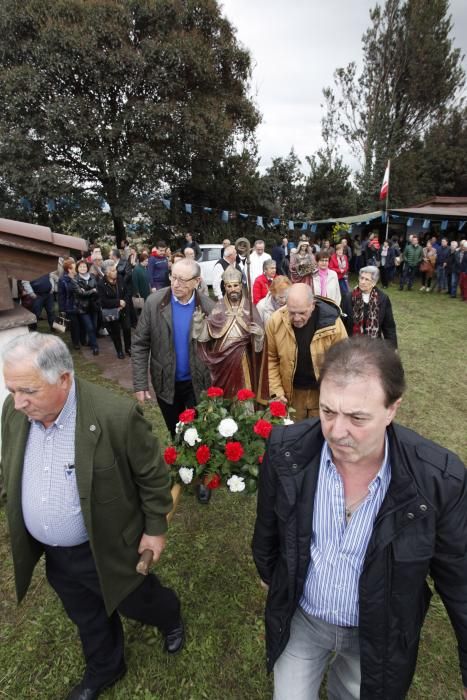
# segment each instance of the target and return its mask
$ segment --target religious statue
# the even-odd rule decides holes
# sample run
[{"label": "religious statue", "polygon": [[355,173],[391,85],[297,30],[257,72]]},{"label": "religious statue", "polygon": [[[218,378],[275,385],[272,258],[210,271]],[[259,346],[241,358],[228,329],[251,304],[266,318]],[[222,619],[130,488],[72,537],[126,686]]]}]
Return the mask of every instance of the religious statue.
[{"label": "religious statue", "polygon": [[246,296],[246,292],[242,285],[242,273],[238,270],[229,266],[222,275],[225,288],[225,294],[222,300],[218,302],[207,317],[200,311],[195,311],[193,318],[193,336],[198,342],[198,352],[210,370],[212,385],[221,387],[228,398],[233,398],[239,389],[246,388],[256,392],[260,361],[264,338],[264,328],[259,314]]},{"label": "religious statue", "polygon": [[296,252],[290,254],[290,276],[293,283],[301,282],[312,286],[312,276],[318,272],[318,266],[310,245],[307,241],[299,241]]}]

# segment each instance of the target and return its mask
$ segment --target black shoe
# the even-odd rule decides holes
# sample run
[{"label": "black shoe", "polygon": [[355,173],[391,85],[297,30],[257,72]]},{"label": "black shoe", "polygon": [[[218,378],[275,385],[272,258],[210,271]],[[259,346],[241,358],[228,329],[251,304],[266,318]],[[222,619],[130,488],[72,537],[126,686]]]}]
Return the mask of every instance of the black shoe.
[{"label": "black shoe", "polygon": [[73,345],[73,348],[76,350],[80,350],[80,345]]},{"label": "black shoe", "polygon": [[128,349],[125,351],[127,356],[131,357],[131,349]]},{"label": "black shoe", "polygon": [[90,687],[86,685],[86,681],[83,680],[73,688],[67,696],[65,700],[95,700],[105,690],[109,688],[119,681],[126,673],[126,666],[124,666],[123,670],[115,676],[116,677],[109,682],[99,687]]},{"label": "black shoe", "polygon": [[125,359],[125,356],[123,352],[118,352],[117,355],[118,359]]},{"label": "black shoe", "polygon": [[183,621],[180,617],[177,627],[165,635],[165,639],[164,646],[165,651],[170,654],[175,654],[181,650],[184,644],[185,638],[185,633]]},{"label": "black shoe", "polygon": [[99,355],[99,348],[93,348],[92,353],[95,356]]},{"label": "black shoe", "polygon": [[202,484],[198,484],[196,487],[196,493],[197,499],[200,504],[208,504],[210,500],[211,496],[211,490]]}]

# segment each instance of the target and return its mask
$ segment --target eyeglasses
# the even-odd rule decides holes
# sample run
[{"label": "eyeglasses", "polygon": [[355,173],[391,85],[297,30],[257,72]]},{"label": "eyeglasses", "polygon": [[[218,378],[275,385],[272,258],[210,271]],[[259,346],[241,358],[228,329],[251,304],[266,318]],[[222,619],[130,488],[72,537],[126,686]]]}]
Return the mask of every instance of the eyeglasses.
[{"label": "eyeglasses", "polygon": [[198,278],[194,277],[193,277],[186,279],[182,278],[178,276],[170,275],[170,279],[172,283],[176,283],[177,282],[182,285],[186,285],[187,284],[191,281]]}]

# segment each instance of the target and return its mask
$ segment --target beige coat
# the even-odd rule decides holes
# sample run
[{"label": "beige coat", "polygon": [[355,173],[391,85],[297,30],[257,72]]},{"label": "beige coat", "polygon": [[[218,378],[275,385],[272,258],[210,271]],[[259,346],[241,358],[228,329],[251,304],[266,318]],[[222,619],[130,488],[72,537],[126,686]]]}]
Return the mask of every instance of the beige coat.
[{"label": "beige coat", "polygon": [[[287,307],[285,306],[275,312],[271,317],[266,327],[268,358],[269,391],[271,397],[285,396],[290,403],[292,399],[293,389],[293,382],[297,360],[297,346],[294,332],[290,322]],[[317,378],[324,359],[325,352],[334,344],[346,338],[347,334],[343,323],[340,317],[340,308],[330,300],[317,297],[316,302],[319,314],[318,325],[312,340],[310,348],[314,370]]]}]

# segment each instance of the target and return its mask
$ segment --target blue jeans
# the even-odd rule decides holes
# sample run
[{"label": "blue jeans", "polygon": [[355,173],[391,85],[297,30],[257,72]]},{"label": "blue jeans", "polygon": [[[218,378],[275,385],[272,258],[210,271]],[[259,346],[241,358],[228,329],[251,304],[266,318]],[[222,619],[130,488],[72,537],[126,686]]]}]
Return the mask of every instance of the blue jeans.
[{"label": "blue jeans", "polygon": [[438,290],[441,291],[445,290],[447,287],[446,272],[444,266],[439,266],[436,271],[437,277],[437,282]]},{"label": "blue jeans", "polygon": [[291,622],[290,638],[286,647],[274,666],[274,700],[318,700],[320,687],[326,670],[328,670],[327,683],[328,700],[359,700],[361,679],[360,662],[359,636],[357,627],[344,628],[333,625],[305,613],[302,609],[298,608]]},{"label": "blue jeans", "polygon": [[40,320],[42,309],[45,308],[47,316],[48,323],[50,328],[52,329],[52,325],[54,321],[54,302],[53,293],[48,293],[50,294],[38,295],[36,297],[32,303],[32,311],[36,316],[38,321]]},{"label": "blue jeans", "polygon": [[404,289],[403,288],[406,282],[407,284],[407,289],[411,289],[414,281],[417,268],[410,266],[406,263],[404,263],[404,266],[400,281],[400,289]]},{"label": "blue jeans", "polygon": [[451,297],[456,297],[459,275],[458,273],[453,271],[451,274],[451,285],[449,291]]},{"label": "blue jeans", "polygon": [[87,339],[89,346],[93,349],[97,349],[98,347],[96,335],[96,329],[93,318],[90,314],[79,314],[79,321],[81,329],[83,339]]}]

